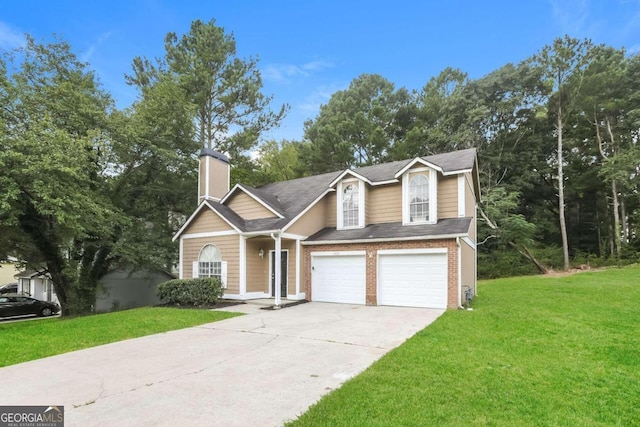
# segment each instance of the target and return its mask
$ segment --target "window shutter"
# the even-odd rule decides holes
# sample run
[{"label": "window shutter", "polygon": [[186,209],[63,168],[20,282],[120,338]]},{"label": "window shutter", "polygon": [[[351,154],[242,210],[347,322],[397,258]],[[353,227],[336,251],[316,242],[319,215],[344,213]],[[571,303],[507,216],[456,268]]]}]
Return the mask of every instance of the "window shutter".
[{"label": "window shutter", "polygon": [[199,276],[199,262],[197,261],[193,261],[192,266],[192,278],[198,278]]},{"label": "window shutter", "polygon": [[222,287],[226,289],[227,287],[227,263],[226,261],[222,261],[221,264],[221,277]]}]

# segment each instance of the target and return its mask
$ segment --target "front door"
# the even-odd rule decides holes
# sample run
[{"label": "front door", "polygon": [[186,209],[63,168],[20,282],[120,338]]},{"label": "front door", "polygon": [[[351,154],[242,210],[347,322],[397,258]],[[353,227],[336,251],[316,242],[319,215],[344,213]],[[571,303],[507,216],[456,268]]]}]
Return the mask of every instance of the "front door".
[{"label": "front door", "polygon": [[[288,262],[288,251],[281,251],[281,281],[280,285],[281,289],[281,297],[285,298],[287,295],[287,284],[288,268],[287,270]],[[275,289],[276,291],[275,282],[275,253],[273,250],[271,253],[271,284],[272,296],[275,296]]]}]

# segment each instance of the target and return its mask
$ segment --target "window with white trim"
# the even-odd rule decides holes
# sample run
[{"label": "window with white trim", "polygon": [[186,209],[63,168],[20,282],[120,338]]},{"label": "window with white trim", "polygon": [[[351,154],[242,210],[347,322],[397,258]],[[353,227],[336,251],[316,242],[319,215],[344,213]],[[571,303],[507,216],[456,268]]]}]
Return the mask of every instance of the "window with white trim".
[{"label": "window with white trim", "polygon": [[337,229],[360,228],[364,227],[365,217],[364,213],[365,205],[365,189],[362,181],[355,179],[351,179],[344,181],[340,181],[337,186],[338,199],[336,204],[337,210]]},{"label": "window with white trim", "polygon": [[343,209],[343,227],[357,227],[359,224],[359,190],[357,184],[349,184],[343,187],[342,199]]},{"label": "window with white trim", "polygon": [[409,189],[409,222],[413,223],[416,222],[425,222],[429,221],[429,179],[423,174],[414,175],[410,180]]},{"label": "window with white trim", "polygon": [[402,181],[402,225],[421,224],[433,224],[437,222],[437,189],[438,175],[437,171],[427,167],[412,169],[403,174]]},{"label": "window with white trim", "polygon": [[214,245],[211,244],[204,246],[200,253],[198,264],[198,277],[214,277],[222,280],[222,258],[220,250]]}]

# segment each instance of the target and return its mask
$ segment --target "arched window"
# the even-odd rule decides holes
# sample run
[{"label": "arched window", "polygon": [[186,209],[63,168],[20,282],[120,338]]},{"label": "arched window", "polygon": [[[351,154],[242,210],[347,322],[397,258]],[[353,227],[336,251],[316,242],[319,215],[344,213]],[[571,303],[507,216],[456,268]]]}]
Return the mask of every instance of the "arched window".
[{"label": "arched window", "polygon": [[214,245],[210,244],[203,247],[200,253],[198,261],[198,277],[213,277],[222,279],[222,258],[220,250]]},{"label": "arched window", "polygon": [[342,198],[343,208],[343,227],[357,227],[359,224],[359,187],[355,184],[350,184],[345,186],[344,185]]},{"label": "arched window", "polygon": [[424,175],[420,174],[412,177],[410,181],[409,190],[409,204],[410,222],[425,222],[429,221],[429,179]]}]

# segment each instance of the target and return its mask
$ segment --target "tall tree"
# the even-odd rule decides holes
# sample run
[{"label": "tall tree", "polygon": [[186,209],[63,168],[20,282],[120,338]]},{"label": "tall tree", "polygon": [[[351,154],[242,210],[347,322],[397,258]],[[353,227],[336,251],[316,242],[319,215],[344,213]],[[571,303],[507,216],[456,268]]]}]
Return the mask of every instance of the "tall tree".
[{"label": "tall tree", "polygon": [[207,23],[197,20],[191,23],[190,32],[179,37],[176,33],[169,32],[165,38],[165,58],[159,60],[155,65],[145,58],[138,57],[133,60],[133,74],[127,77],[128,83],[143,87],[157,80],[164,74],[171,74],[185,93],[187,101],[194,105],[195,135],[201,147],[210,147],[229,154],[234,158],[255,146],[261,133],[277,125],[284,115],[288,107],[283,104],[276,113],[269,109],[272,98],[261,93],[262,81],[257,62],[254,58],[242,59],[237,56],[235,39],[232,34],[228,34],[212,20]]},{"label": "tall tree", "polygon": [[390,150],[393,145],[405,137],[407,123],[411,121],[409,111],[412,105],[412,96],[404,87],[396,90],[394,85],[380,75],[372,74],[363,74],[351,82],[348,89],[336,92],[326,105],[321,106],[320,112],[316,119],[305,122],[305,136],[306,142],[302,147],[303,160],[310,173],[320,173],[352,167],[375,164],[388,159]]},{"label": "tall tree", "polygon": [[565,212],[564,142],[563,135],[569,116],[575,112],[576,99],[580,91],[583,74],[590,61],[593,46],[590,40],[579,40],[567,36],[553,40],[552,44],[546,46],[532,58],[532,64],[540,69],[552,92],[548,105],[548,113],[554,121],[554,128],[557,144],[556,158],[557,168],[558,210],[563,252],[564,266],[565,271],[570,268],[569,249]]}]

